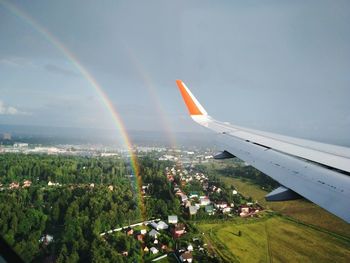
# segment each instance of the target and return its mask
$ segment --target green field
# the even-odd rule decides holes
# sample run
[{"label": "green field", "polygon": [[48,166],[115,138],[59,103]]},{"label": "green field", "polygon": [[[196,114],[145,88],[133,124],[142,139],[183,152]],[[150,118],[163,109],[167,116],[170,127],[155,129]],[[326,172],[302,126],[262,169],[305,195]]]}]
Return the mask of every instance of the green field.
[{"label": "green field", "polygon": [[[350,240],[346,240],[331,234],[320,231],[308,226],[296,223],[283,217],[277,215],[270,217],[265,217],[258,219],[239,220],[217,224],[210,224],[206,223],[198,225],[199,229],[203,232],[209,246],[213,248],[225,261],[230,262],[349,262],[350,256]],[[238,236],[238,231],[241,231],[241,236]]]},{"label": "green field", "polygon": [[229,177],[223,177],[222,175],[221,180],[228,184],[234,185],[238,191],[245,196],[250,196],[261,204],[267,209],[270,209],[309,225],[329,231],[350,238],[350,224],[349,224],[330,213],[318,206],[304,199],[280,202],[267,202],[264,197],[268,193],[258,186],[248,181],[244,181],[241,179]]}]

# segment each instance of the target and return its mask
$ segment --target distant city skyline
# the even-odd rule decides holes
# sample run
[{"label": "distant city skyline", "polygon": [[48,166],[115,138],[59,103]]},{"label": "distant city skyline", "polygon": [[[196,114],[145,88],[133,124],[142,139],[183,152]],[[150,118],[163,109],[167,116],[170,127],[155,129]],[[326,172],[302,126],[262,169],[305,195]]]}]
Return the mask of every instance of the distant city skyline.
[{"label": "distant city skyline", "polygon": [[231,1],[214,2],[210,1],[106,1],[98,4],[94,1],[0,1],[0,124],[115,129],[115,119],[111,113],[113,107],[128,130],[165,132],[170,140],[179,131],[195,132],[202,131],[188,116],[175,83],[175,79],[182,79],[198,98],[209,113],[217,119],[242,126],[331,143],[350,145],[350,109],[349,105],[350,91],[350,19],[349,15],[350,1],[253,1],[249,2]]}]

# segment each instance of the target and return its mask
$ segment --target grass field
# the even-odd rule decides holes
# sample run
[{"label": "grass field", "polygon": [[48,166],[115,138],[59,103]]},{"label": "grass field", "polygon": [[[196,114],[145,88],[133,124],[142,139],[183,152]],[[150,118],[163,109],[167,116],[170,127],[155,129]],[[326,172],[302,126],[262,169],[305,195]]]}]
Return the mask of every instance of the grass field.
[{"label": "grass field", "polygon": [[255,200],[256,200],[266,208],[271,209],[282,214],[290,217],[294,219],[302,222],[308,224],[321,228],[325,230],[333,232],[346,237],[350,238],[350,224],[349,224],[335,216],[318,206],[304,199],[280,202],[266,202],[264,196],[268,193],[255,184],[251,183],[248,181],[243,181],[240,179],[228,177],[220,177],[225,183],[234,185],[238,190],[241,193],[245,196],[251,196]]},{"label": "grass field", "polygon": [[[238,220],[219,224],[199,224],[198,227],[204,233],[208,243],[213,246],[219,255],[228,262],[349,262],[350,256],[350,241],[339,238],[331,234],[320,231],[305,225],[299,224],[280,216],[273,216],[259,219]],[[238,237],[238,231],[241,231],[242,235]]]}]

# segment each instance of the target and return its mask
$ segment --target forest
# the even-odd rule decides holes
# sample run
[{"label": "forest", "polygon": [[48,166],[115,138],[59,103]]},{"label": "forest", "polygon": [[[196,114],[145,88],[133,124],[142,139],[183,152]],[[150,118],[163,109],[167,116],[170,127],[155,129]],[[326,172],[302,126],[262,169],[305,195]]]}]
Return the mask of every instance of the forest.
[{"label": "forest", "polygon": [[[133,239],[125,238],[117,241],[119,247],[112,247],[100,237],[100,233],[123,225],[141,221],[142,217],[137,196],[136,178],[132,174],[128,161],[116,157],[106,158],[92,158],[65,156],[34,155],[2,154],[0,158],[0,225],[0,233],[5,239],[26,262],[36,261],[79,262],[128,262],[139,261],[141,254],[139,246],[135,245]],[[147,216],[164,216],[178,206],[175,199],[171,198],[171,192],[163,174],[166,163],[153,160],[146,157],[139,159],[140,171],[146,184],[148,181],[158,186],[152,189],[154,196],[146,201]],[[9,190],[8,185],[15,181],[21,183],[25,180],[29,180],[33,183],[28,187]],[[128,258],[123,257],[118,250],[124,247],[130,248]],[[50,242],[42,238],[48,235],[54,239]],[[49,181],[60,184],[55,186],[48,186]],[[157,195],[165,198],[158,200]]]}]

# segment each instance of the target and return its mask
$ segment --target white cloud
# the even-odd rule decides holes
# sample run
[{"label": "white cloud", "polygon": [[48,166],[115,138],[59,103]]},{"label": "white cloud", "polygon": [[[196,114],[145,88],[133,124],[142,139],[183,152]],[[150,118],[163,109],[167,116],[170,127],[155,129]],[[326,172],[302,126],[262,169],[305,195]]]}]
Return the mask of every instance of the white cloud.
[{"label": "white cloud", "polygon": [[9,106],[5,104],[1,101],[0,102],[0,115],[25,115],[29,114],[23,111],[21,111],[16,108],[12,106]]}]

